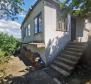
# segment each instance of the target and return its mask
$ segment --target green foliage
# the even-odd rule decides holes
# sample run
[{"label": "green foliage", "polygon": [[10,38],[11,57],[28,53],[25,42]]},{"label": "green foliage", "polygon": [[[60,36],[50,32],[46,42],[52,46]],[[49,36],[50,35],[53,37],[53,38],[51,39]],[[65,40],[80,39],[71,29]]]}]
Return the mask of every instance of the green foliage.
[{"label": "green foliage", "polygon": [[24,5],[24,0],[0,0],[0,19],[5,18],[15,20],[13,19],[17,19],[16,15],[23,11],[24,9],[23,10],[22,5]]},{"label": "green foliage", "polygon": [[[91,0],[67,0],[62,3],[63,4],[65,9],[67,9],[67,11],[74,15],[84,17],[90,15],[91,15]],[[68,9],[69,9],[69,10],[68,11]]]},{"label": "green foliage", "polygon": [[15,50],[19,45],[19,43],[17,39],[12,36],[7,35],[9,34],[0,33],[0,54],[6,56],[13,53]]},{"label": "green foliage", "polygon": [[0,57],[4,56],[5,54],[5,52],[0,50]]}]

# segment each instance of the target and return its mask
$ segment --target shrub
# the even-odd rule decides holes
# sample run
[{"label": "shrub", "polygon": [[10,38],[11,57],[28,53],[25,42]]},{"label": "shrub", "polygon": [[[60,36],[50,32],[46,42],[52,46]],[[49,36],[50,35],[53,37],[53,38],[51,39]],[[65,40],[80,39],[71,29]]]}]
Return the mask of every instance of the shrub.
[{"label": "shrub", "polygon": [[19,45],[19,41],[15,38],[12,36],[7,35],[9,34],[0,33],[0,54],[5,56],[13,53]]}]

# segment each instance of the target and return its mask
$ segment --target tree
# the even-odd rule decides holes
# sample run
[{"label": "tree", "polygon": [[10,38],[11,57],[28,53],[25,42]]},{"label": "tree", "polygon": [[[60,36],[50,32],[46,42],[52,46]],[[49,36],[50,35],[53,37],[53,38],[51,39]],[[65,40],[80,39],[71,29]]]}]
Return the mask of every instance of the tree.
[{"label": "tree", "polygon": [[23,11],[22,6],[24,4],[24,0],[0,0],[0,19],[4,18],[5,19],[13,19],[11,20],[17,19],[16,15]]},{"label": "tree", "polygon": [[66,9],[68,10],[66,11],[68,11],[74,15],[78,15],[82,17],[83,17],[87,16],[91,14],[91,0],[66,0],[62,3],[62,7]]}]

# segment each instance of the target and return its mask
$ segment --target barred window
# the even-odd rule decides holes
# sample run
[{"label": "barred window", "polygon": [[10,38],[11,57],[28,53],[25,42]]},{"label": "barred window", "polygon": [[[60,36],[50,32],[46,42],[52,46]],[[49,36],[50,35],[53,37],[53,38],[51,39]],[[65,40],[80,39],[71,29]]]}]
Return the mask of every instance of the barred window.
[{"label": "barred window", "polygon": [[62,15],[60,14],[58,15],[57,16],[57,26],[56,30],[59,31],[67,31],[67,17],[60,16]]}]

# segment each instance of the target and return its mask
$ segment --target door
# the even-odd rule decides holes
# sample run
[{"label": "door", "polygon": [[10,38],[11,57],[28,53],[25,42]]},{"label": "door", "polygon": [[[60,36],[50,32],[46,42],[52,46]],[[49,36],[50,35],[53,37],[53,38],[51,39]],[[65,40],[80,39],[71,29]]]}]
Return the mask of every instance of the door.
[{"label": "door", "polygon": [[71,41],[77,40],[76,39],[76,19],[72,17],[71,20]]}]

